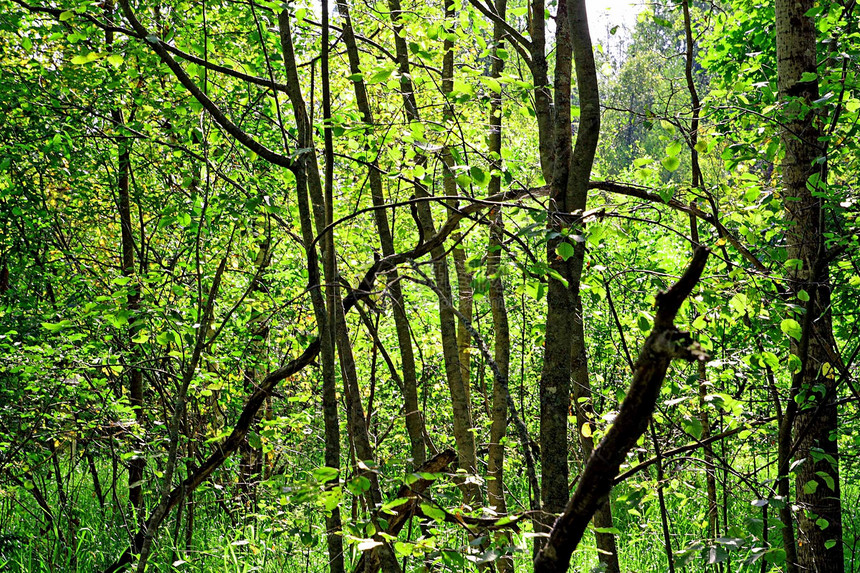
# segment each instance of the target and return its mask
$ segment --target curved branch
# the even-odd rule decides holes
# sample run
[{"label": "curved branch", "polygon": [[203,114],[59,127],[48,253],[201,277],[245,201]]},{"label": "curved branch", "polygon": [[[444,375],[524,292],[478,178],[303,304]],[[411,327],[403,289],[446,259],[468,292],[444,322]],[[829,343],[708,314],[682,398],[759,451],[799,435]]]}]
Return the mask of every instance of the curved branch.
[{"label": "curved branch", "polygon": [[126,18],[136,33],[145,39],[163,62],[169,67],[177,79],[206,110],[218,124],[241,144],[265,160],[273,164],[289,169],[293,169],[293,161],[288,157],[280,154],[266,147],[231,121],[221,109],[201,90],[187,74],[179,63],[171,56],[163,42],[154,35],[150,34],[140,21],[136,17],[127,0],[120,0],[120,5]]},{"label": "curved branch", "polygon": [[676,199],[665,200],[656,194],[643,187],[609,181],[593,181],[589,183],[589,189],[601,190],[616,194],[637,198],[652,202],[665,204],[675,210],[695,216],[711,225],[750,263],[760,272],[768,273],[767,267],[752,254],[714,215],[701,210],[693,204],[687,205]]},{"label": "curved branch", "polygon": [[279,382],[298,372],[314,361],[320,350],[320,342],[318,338],[304,350],[301,355],[284,366],[269,373],[248,399],[229,437],[193,472],[179,485],[172,490],[164,503],[164,511],[153,514],[136,534],[130,547],[111,565],[106,569],[104,573],[115,573],[124,569],[132,562],[132,556],[140,551],[147,531],[155,531],[169,512],[183,499],[208,479],[245,440],[257,412]]}]

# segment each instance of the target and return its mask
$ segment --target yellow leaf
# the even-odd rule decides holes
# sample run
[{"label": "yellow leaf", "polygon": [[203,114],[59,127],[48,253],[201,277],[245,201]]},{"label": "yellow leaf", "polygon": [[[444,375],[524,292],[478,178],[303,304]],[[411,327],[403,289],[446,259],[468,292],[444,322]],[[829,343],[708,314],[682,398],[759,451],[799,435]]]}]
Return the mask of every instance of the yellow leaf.
[{"label": "yellow leaf", "polygon": [[587,438],[592,437],[592,430],[589,423],[587,421],[582,427],[581,432],[582,436],[586,437]]}]

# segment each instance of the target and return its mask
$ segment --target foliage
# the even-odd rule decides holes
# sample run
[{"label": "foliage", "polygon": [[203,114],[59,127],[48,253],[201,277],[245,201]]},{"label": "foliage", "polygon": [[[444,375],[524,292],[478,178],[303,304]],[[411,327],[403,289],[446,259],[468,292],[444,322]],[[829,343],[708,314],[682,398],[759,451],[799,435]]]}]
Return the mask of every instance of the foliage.
[{"label": "foliage", "polygon": [[[326,570],[332,533],[343,541],[346,569],[388,549],[403,569],[497,567],[502,572],[530,569],[535,532],[528,449],[540,460],[542,378],[552,280],[581,296],[591,394],[570,408],[568,459],[575,479],[588,460],[584,436],[597,444],[616,420],[639,349],[654,328],[655,298],[684,270],[695,242],[714,250],[705,275],[675,321],[712,356],[703,377],[696,365],[675,364],[662,387],[652,428],[628,456],[611,499],[612,528],[593,527],[573,557],[577,571],[599,566],[596,534],[614,534],[622,570],[665,570],[671,563],[699,570],[785,570],[780,509],[804,512],[778,493],[779,420],[792,401],[809,414],[818,391],[833,383],[838,404],[838,465],[846,568],[857,568],[857,310],[859,282],[857,200],[858,41],[852,4],[818,3],[812,14],[820,40],[816,101],[785,100],[778,91],[773,7],[737,0],[720,6],[692,3],[692,82],[703,102],[694,143],[682,5],[657,6],[642,13],[620,58],[601,55],[602,128],[583,225],[557,226],[541,160],[540,94],[528,50],[538,4],[511,3],[501,18],[484,2],[350,4],[350,24],[339,7],[330,6],[331,28],[318,3],[165,2],[156,5],[66,0],[42,5],[0,0],[0,354],[0,567],[23,571],[108,569],[132,546],[130,561],[161,571]],[[794,396],[811,293],[793,288],[803,262],[791,257],[782,174],[784,125],[797,115],[815,117],[822,170],[809,184],[822,204],[821,226],[834,344],[830,361]],[[407,428],[407,363],[395,317],[402,304],[415,357],[419,413],[428,453],[458,448],[444,311],[453,305],[472,314],[456,318],[478,465],[422,473]],[[491,425],[501,416],[505,512],[488,499]],[[300,367],[261,395],[261,406],[248,414],[248,403],[274,373],[300,361]],[[143,524],[163,509],[149,555],[134,544]],[[791,494],[836,491],[831,474],[821,472]],[[553,266],[585,255],[581,281],[571,285]],[[549,26],[549,83],[556,81],[557,37]],[[327,383],[335,389],[333,445],[324,395]],[[511,326],[506,342],[492,321],[501,305]],[[390,267],[380,221],[380,213],[399,258]],[[501,149],[493,148],[490,115],[501,117]],[[494,392],[504,383],[511,399],[499,410]],[[354,29],[360,49],[350,55],[345,27]],[[424,247],[440,229],[442,256]],[[494,41],[494,19],[506,22],[504,42]],[[584,403],[594,408],[584,425],[573,411]],[[579,96],[573,98],[572,130],[579,130]],[[372,118],[362,113],[359,86],[365,88]],[[408,522],[389,532],[408,501]],[[362,435],[371,446],[372,459],[361,459]],[[487,263],[497,251],[503,262],[495,274]],[[454,75],[445,78],[445,57],[452,54]],[[201,93],[187,89],[171,60]],[[186,486],[214,459],[216,469]],[[330,462],[331,447],[343,448],[335,468]],[[382,195],[377,197],[371,172],[380,174]],[[492,294],[496,279],[504,286],[501,301]],[[666,553],[654,549],[668,530]],[[495,183],[507,195],[488,198]],[[336,333],[344,309],[345,338]],[[518,435],[519,418],[532,443]]]}]

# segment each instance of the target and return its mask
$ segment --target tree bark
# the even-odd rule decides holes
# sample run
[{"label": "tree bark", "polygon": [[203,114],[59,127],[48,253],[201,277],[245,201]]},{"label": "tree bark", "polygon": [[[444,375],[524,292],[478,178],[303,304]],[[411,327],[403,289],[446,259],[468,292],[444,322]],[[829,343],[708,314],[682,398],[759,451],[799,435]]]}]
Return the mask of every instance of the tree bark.
[{"label": "tree bark", "polygon": [[[549,240],[547,248],[548,265],[564,280],[549,277],[544,365],[541,376],[541,438],[543,515],[545,531],[551,526],[552,515],[561,511],[567,500],[568,464],[567,419],[570,408],[573,342],[582,348],[583,367],[576,370],[578,377],[574,382],[583,387],[589,385],[584,360],[584,332],[578,303],[580,282],[585,258],[585,247],[582,224],[578,220],[586,206],[589,180],[600,130],[599,92],[584,0],[563,0],[558,3],[556,41],[556,64],[554,85],[555,113],[553,128],[554,151],[552,162],[551,197],[555,213],[550,213],[550,228],[569,233],[569,237]],[[580,117],[574,146],[571,142],[571,70],[574,63],[580,104]],[[564,241],[572,246],[573,255],[563,256],[557,251]]]},{"label": "tree bark", "polygon": [[[492,317],[494,337],[494,359],[501,373],[508,379],[510,362],[510,334],[501,261],[504,222],[499,208],[490,227],[486,272],[489,283],[489,299]],[[488,455],[487,484],[488,503],[498,515],[506,515],[507,509],[504,488],[504,470],[505,448],[503,441],[507,433],[508,399],[508,390],[494,382],[491,415],[490,439]],[[502,94],[493,92],[490,97],[488,147],[491,171],[501,171],[502,131]],[[514,563],[512,558],[506,555],[496,562],[498,573],[514,573]],[[493,34],[493,49],[503,49],[504,30],[499,23],[494,23]],[[492,52],[491,77],[500,78],[504,68],[504,60]],[[493,174],[490,180],[488,191],[491,196],[501,192],[501,175]],[[507,0],[495,0],[495,9],[500,18],[505,19]],[[496,536],[496,544],[504,546],[510,545],[509,537],[506,532],[498,532]]]},{"label": "tree bark", "polygon": [[[459,467],[473,476],[477,469],[474,435],[472,431],[472,419],[468,380],[464,380],[457,338],[457,327],[453,311],[440,300],[439,305],[440,330],[447,383],[452,404],[454,436],[457,447]],[[395,49],[401,81],[401,91],[407,118],[411,121],[421,121],[411,80],[407,45],[400,33],[402,26],[401,16],[402,10],[399,0],[389,0],[390,15],[394,32]],[[452,301],[448,256],[442,243],[431,249],[434,279],[442,297]],[[436,233],[429,201],[421,201],[416,207],[422,241],[426,241]],[[466,503],[473,506],[480,501],[480,491],[475,483],[462,483],[462,489]],[[453,87],[453,59],[450,59],[450,72],[447,77],[443,74],[443,91],[446,98]],[[429,196],[423,185],[415,183],[415,197],[425,197]],[[453,44],[446,39],[444,49],[453,58]],[[446,15],[453,15],[453,2],[446,2]],[[416,164],[423,165],[426,159],[419,153],[416,157]],[[446,164],[444,178],[450,176]]]},{"label": "tree bark", "polygon": [[[583,454],[583,463],[587,461],[594,449],[594,442],[591,432],[584,432],[583,427],[588,424],[593,432],[595,415],[593,405],[584,335],[581,298],[577,292],[575,303],[574,328],[572,346],[572,392],[577,423],[577,435],[579,436]],[[606,531],[594,531],[599,561],[603,565],[605,573],[620,573],[617,547],[614,534]],[[608,529],[613,527],[613,522],[610,497],[597,508],[593,520],[593,526],[598,529]]]},{"label": "tree bark", "polygon": [[[135,274],[135,242],[131,216],[130,182],[131,176],[131,140],[121,135],[117,140],[118,163],[116,184],[121,235],[121,269],[124,276],[133,278]],[[137,519],[141,521],[143,513],[142,487],[146,458],[141,452],[131,458],[128,465],[128,477],[129,501],[136,514]],[[142,432],[146,417],[143,409],[144,385],[142,371],[133,365],[128,369],[129,375],[128,397],[129,403],[135,413],[135,419]],[[129,312],[129,343],[132,359],[137,360],[135,349],[139,346],[130,340],[137,336],[138,327],[134,326],[140,306],[140,294],[136,281],[131,281],[131,290],[127,299],[127,308]],[[111,118],[116,128],[121,130],[124,125],[124,114],[118,105],[111,109]],[[105,3],[105,14],[107,22],[113,22],[114,4],[112,0]],[[112,30],[106,30],[105,35],[106,51],[113,51],[114,35]]]},{"label": "tree bark", "polygon": [[[826,222],[823,215],[826,174],[826,150],[820,142],[819,115],[812,108],[819,95],[817,75],[817,31],[813,17],[806,15],[814,6],[813,0],[776,0],[775,9],[779,98],[784,110],[782,141],[785,152],[781,167],[787,225],[787,256],[798,263],[789,270],[789,293],[801,308],[804,302],[797,297],[804,290],[809,297],[804,336],[808,338],[807,348],[801,350],[799,341],[792,341],[792,352],[801,357],[802,367],[794,381],[791,398],[787,403],[781,442],[789,441],[793,429],[797,447],[796,458],[805,460],[798,468],[795,482],[797,502],[799,506],[797,562],[800,570],[822,573],[842,573],[844,565],[837,442],[838,423],[836,401],[835,366],[831,358],[835,351],[830,310],[830,288],[825,238]],[[802,391],[807,397],[800,406],[795,399]],[[787,467],[782,467],[779,474],[786,476]]]},{"label": "tree bark", "polygon": [[[319,331],[320,359],[322,370],[322,396],[325,443],[325,466],[340,469],[341,461],[340,433],[335,368],[335,326],[332,302],[334,295],[329,287],[325,300],[322,295],[318,258],[313,242],[314,233],[312,219],[316,222],[317,233],[322,235],[320,240],[325,257],[324,272],[326,283],[330,285],[335,284],[333,263],[334,257],[331,235],[319,233],[326,227],[326,214],[315,153],[303,155],[295,171],[302,240],[305,244],[308,262],[309,289],[315,317]],[[291,101],[299,136],[299,146],[314,149],[312,130],[300,88],[290,26],[289,10],[283,10],[279,15],[279,29],[281,46],[289,88],[288,95]],[[341,519],[339,509],[335,508],[326,518],[327,541],[332,573],[338,573],[344,571],[343,546],[341,532]]]}]

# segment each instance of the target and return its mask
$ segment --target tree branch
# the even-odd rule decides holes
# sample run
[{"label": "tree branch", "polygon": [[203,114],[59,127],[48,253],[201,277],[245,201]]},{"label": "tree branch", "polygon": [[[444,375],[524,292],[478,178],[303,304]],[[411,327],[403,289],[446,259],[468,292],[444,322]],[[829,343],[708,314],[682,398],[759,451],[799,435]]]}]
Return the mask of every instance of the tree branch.
[{"label": "tree branch", "polygon": [[587,462],[575,491],[551,530],[549,539],[535,560],[534,569],[535,573],[562,573],[567,571],[572,553],[580,541],[593,514],[609,493],[621,463],[626,459],[627,454],[644,432],[653,413],[666,372],[673,358],[692,361],[707,360],[707,356],[687,333],[678,331],[674,325],[674,320],[682,304],[699,281],[710,251],[700,246],[695,252],[688,269],[672,288],[657,295],[657,311],[652,332],[644,344],[636,363],[631,385],[614,422]]}]

